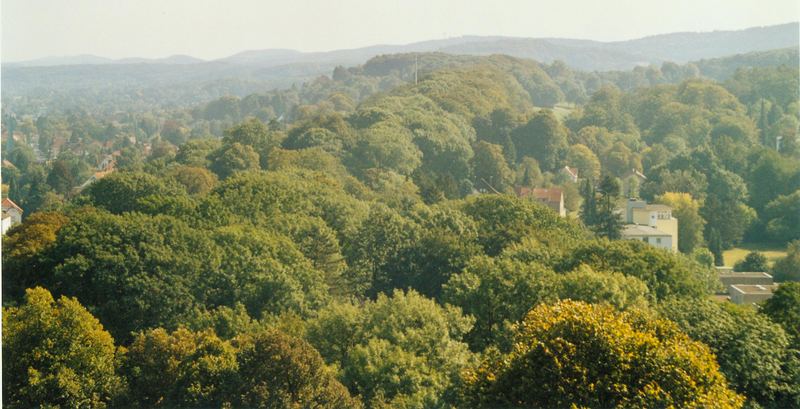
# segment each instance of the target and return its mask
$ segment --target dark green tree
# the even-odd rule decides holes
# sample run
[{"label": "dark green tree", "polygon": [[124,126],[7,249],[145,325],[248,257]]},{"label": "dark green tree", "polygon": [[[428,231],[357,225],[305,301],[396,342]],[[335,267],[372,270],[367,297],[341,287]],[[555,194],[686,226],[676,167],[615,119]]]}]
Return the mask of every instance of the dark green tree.
[{"label": "dark green tree", "polygon": [[597,187],[597,191],[599,194],[594,219],[594,224],[589,226],[599,235],[611,239],[620,239],[623,222],[618,210],[617,205],[621,192],[621,188],[617,179],[607,175],[602,179]]},{"label": "dark green tree", "polygon": [[765,255],[757,251],[751,251],[741,260],[734,265],[734,271],[743,272],[763,272],[768,271],[768,261]]},{"label": "dark green tree", "polygon": [[787,282],[780,285],[771,298],[764,302],[760,311],[765,314],[773,321],[781,325],[784,329],[793,339],[794,348],[800,348],[800,282]]}]

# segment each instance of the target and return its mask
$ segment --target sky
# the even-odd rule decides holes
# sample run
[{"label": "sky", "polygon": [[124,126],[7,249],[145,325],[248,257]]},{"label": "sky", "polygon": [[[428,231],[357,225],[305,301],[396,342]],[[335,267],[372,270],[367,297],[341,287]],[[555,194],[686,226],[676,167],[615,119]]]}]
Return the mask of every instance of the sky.
[{"label": "sky", "polygon": [[113,58],[138,57],[158,58],[176,54],[185,54],[204,59],[222,58],[245,50],[284,48],[305,51],[324,51],[380,44],[398,44],[468,35],[497,35],[523,37],[556,37],[614,41],[672,32],[730,30],[800,21],[800,1],[791,0],[492,0],[202,0],[3,0],[0,7],[2,31],[2,61],[11,62],[51,56],[90,54]]}]

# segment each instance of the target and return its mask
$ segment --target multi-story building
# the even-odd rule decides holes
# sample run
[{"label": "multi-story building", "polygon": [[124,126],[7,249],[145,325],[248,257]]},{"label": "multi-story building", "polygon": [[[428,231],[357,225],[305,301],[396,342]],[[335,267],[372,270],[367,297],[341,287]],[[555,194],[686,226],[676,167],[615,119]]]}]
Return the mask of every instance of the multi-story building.
[{"label": "multi-story building", "polygon": [[657,247],[668,249],[675,252],[678,252],[678,220],[672,216],[670,207],[665,205],[657,204],[649,204],[642,200],[632,199],[627,201],[625,217],[627,223],[624,227],[622,234],[623,238],[644,241]]}]

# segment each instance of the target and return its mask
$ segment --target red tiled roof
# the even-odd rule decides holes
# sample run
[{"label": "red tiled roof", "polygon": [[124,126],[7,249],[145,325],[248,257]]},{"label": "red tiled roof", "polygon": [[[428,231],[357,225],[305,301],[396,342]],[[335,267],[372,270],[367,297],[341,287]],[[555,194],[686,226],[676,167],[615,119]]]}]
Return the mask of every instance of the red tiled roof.
[{"label": "red tiled roof", "polygon": [[558,188],[538,188],[520,187],[516,187],[515,191],[518,197],[531,197],[538,200],[556,203],[560,203],[563,193],[562,189]]},{"label": "red tiled roof", "polygon": [[20,211],[20,213],[24,211],[15,203],[11,200],[5,197],[2,201],[2,207],[3,209],[14,208]]},{"label": "red tiled roof", "polygon": [[563,194],[562,190],[558,188],[549,188],[545,189],[537,188],[533,189],[532,196],[540,200],[545,200],[551,202],[560,202]]},{"label": "red tiled roof", "polygon": [[578,176],[578,169],[576,168],[572,168],[568,166],[566,166],[562,169],[571,175],[573,177],[577,178]]}]

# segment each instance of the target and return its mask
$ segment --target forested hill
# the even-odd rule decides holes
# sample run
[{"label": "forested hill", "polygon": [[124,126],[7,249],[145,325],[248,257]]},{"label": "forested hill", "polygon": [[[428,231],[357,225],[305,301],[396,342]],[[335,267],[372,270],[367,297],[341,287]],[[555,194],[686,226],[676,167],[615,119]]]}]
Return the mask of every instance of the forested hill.
[{"label": "forested hill", "polygon": [[[630,70],[636,67],[673,62],[681,64],[691,61],[751,52],[798,47],[798,22],[775,26],[750,28],[746,30],[702,33],[679,33],[659,35],[635,40],[607,43],[587,40],[490,37],[464,37],[423,42],[400,46],[379,45],[357,49],[314,53],[304,53],[291,50],[262,50],[248,51],[215,61],[200,61],[187,56],[174,56],[161,59],[131,59],[114,60],[88,55],[61,58],[48,58],[20,63],[2,63],[4,106],[15,98],[27,98],[45,95],[63,95],[65,99],[86,97],[83,102],[100,99],[106,104],[120,105],[113,95],[128,93],[131,99],[144,98],[149,105],[186,106],[226,95],[244,96],[251,93],[289,87],[328,73],[337,65],[348,66],[363,64],[373,57],[386,54],[442,52],[450,54],[481,55],[501,54],[548,63],[560,60],[572,69],[586,71]],[[128,100],[125,110],[136,107]]]},{"label": "forested hill", "polygon": [[[699,65],[670,63],[608,73],[585,73],[558,62],[546,64],[504,55],[469,56],[429,53],[384,55],[291,89],[215,100],[192,109],[151,106],[143,112],[102,111],[90,92],[79,100],[95,104],[65,113],[3,115],[3,193],[25,209],[24,220],[3,237],[3,405],[9,407],[240,407],[401,408],[658,407],[780,408],[800,406],[800,284],[800,200],[800,78],[796,65],[781,64],[785,50],[770,54],[779,65],[740,67],[723,82],[702,78]],[[712,265],[725,264],[723,251],[748,240],[787,248],[786,255],[772,264],[760,263],[782,286],[760,311],[711,300],[722,285]],[[670,206],[679,222],[678,251],[672,252],[635,240],[622,240],[618,213],[630,196]],[[535,200],[516,196],[515,188],[561,189],[567,213],[564,217]],[[48,106],[55,98],[44,92],[36,103]],[[578,170],[578,183],[563,171],[565,166]]]},{"label": "forested hill", "polygon": [[[590,73],[572,69],[559,60],[551,64],[499,55],[481,57],[440,53],[416,53],[383,55],[375,57],[360,66],[335,68],[330,76],[321,76],[298,87],[248,95],[243,98],[227,96],[199,106],[192,110],[192,115],[199,120],[231,122],[239,121],[248,116],[254,116],[267,120],[280,117],[289,121],[302,114],[303,108],[327,101],[339,107],[354,106],[371,96],[414,81],[427,78],[439,71],[483,66],[492,68],[514,77],[514,81],[528,92],[533,105],[540,107],[552,107],[558,104],[584,104],[592,94],[605,85],[612,85],[624,91],[664,84],[676,84],[688,79],[703,78],[721,81],[729,80],[740,69],[744,71],[753,67],[785,67],[789,71],[798,65],[798,49],[790,48],[699,61],[682,65],[667,63],[657,66],[640,67],[627,71],[595,72]],[[790,87],[782,91],[786,100],[793,91]]]}]

